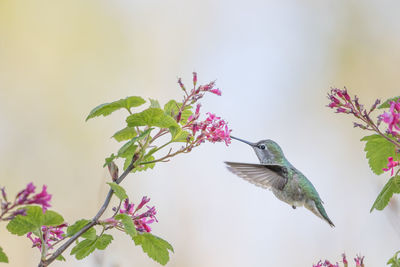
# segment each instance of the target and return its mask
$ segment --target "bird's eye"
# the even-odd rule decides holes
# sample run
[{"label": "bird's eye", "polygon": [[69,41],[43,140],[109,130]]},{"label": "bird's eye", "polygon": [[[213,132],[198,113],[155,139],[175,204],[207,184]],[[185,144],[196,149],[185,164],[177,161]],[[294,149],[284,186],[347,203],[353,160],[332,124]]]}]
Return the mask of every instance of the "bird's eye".
[{"label": "bird's eye", "polygon": [[259,145],[259,148],[263,150],[265,149],[265,145],[261,144],[263,145]]}]

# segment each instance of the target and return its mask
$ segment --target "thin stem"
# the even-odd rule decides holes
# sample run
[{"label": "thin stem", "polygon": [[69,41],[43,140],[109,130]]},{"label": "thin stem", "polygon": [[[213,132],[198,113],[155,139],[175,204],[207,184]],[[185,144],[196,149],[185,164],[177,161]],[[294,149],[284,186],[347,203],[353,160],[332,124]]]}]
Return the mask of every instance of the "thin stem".
[{"label": "thin stem", "polygon": [[[38,266],[40,267],[44,267],[49,265],[60,255],[72,244],[83,234],[98,223],[98,219],[102,216],[109,204],[114,190],[110,189],[103,204],[97,213],[87,225],[86,225],[70,238],[52,254],[49,258],[45,260],[41,260]],[[122,182],[125,178],[135,166],[135,162],[138,158],[134,156],[131,162],[127,168],[115,182],[118,184]]]}]

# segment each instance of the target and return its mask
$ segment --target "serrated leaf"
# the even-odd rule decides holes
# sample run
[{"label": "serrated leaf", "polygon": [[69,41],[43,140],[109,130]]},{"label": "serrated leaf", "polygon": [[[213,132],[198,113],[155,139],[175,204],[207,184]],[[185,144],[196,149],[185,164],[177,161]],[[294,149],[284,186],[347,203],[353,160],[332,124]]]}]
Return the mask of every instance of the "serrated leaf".
[{"label": "serrated leaf", "polygon": [[97,239],[96,244],[96,248],[100,250],[103,250],[112,242],[113,238],[111,235],[107,234],[103,234]]},{"label": "serrated leaf", "polygon": [[115,219],[120,220],[122,223],[124,227],[125,233],[131,236],[132,238],[137,235],[137,232],[134,224],[132,219],[129,215],[125,214],[119,214],[115,216]]},{"label": "serrated leaf", "polygon": [[[75,222],[75,223],[67,228],[67,236],[72,236],[78,232],[80,230],[91,221],[86,219],[82,219]],[[80,236],[83,238],[94,240],[96,237],[96,231],[93,227],[89,229],[86,232]]]},{"label": "serrated leaf", "polygon": [[123,145],[119,150],[118,153],[118,157],[123,158],[131,157],[136,151],[138,146],[133,143],[135,142],[129,141]]},{"label": "serrated leaf", "polygon": [[118,157],[125,158],[130,157],[132,160],[132,156],[135,152],[137,148],[137,145],[135,145],[135,142],[142,140],[147,137],[154,128],[149,128],[144,131],[137,136],[133,138],[122,146],[119,150],[118,153]]},{"label": "serrated leaf", "polygon": [[137,133],[134,127],[125,127],[125,128],[117,132],[112,136],[115,140],[119,142],[127,140],[134,138],[137,134]]},{"label": "serrated leaf", "polygon": [[66,261],[66,259],[61,255],[59,255],[56,259],[56,260],[61,261]]},{"label": "serrated leaf", "polygon": [[126,199],[128,197],[125,190],[122,186],[119,185],[114,182],[108,182],[107,184],[112,188],[116,196],[122,201]]},{"label": "serrated leaf", "polygon": [[113,154],[111,154],[109,158],[108,156],[105,160],[105,162],[103,166],[104,167],[108,166],[108,164],[112,162],[115,158],[116,158],[118,157]]},{"label": "serrated leaf", "polygon": [[[164,107],[164,112],[168,115],[172,117],[175,117],[178,113],[182,105],[182,103],[179,103],[174,100],[171,100],[165,104]],[[190,115],[192,115],[193,114],[191,110],[192,106],[188,105],[190,106],[185,106],[184,110],[182,112],[181,117],[180,124],[185,124]]]},{"label": "serrated leaf", "polygon": [[161,107],[158,101],[158,100],[153,99],[149,99],[149,100],[151,104],[150,103],[150,108],[156,108],[160,109]]},{"label": "serrated leaf", "polygon": [[44,219],[44,214],[43,216],[42,208],[37,206],[27,206],[27,207],[22,208],[26,210],[26,215],[24,216],[22,215],[18,215],[7,224],[7,228],[10,233],[21,236],[33,231],[38,228],[41,227]]},{"label": "serrated leaf", "polygon": [[8,263],[9,261],[7,256],[4,252],[2,248],[0,246],[0,262]]},{"label": "serrated leaf", "polygon": [[382,169],[387,167],[388,157],[395,157],[395,146],[390,142],[381,136],[376,134],[372,135],[366,136],[361,139],[361,141],[366,141],[364,151],[366,151],[366,156],[368,160],[369,165],[371,169],[375,174],[379,175],[383,173]]},{"label": "serrated leaf", "polygon": [[129,127],[138,126],[155,126],[161,128],[179,127],[178,126],[178,125],[174,119],[170,116],[165,114],[163,110],[159,108],[150,108],[138,113],[133,114],[128,117],[127,116],[126,123],[127,121]]},{"label": "serrated leaf", "polygon": [[99,105],[90,111],[89,115],[87,116],[86,121],[92,118],[100,116],[107,116],[114,112],[114,111],[118,110],[122,108],[126,108],[128,111],[132,107],[137,107],[145,103],[145,101],[143,98],[136,96],[131,96],[124,99],[122,99],[112,102]]},{"label": "serrated leaf", "polygon": [[137,96],[129,96],[131,97],[126,97],[124,102],[125,108],[129,109],[133,107],[137,107],[142,105],[143,104],[147,102],[141,97]]},{"label": "serrated leaf", "polygon": [[[136,166],[131,172],[136,173],[134,172],[140,171],[144,171],[150,168],[151,169],[153,169],[155,165],[155,163],[147,163],[149,164],[144,164]],[[143,162],[148,162],[153,161],[156,159],[152,156],[145,156],[142,161]],[[125,164],[127,164],[127,161],[125,161]],[[128,164],[129,166],[129,163]]]},{"label": "serrated leaf", "polygon": [[399,260],[398,255],[400,252],[399,250],[398,252],[396,252],[394,256],[390,259],[388,260],[387,265],[391,264],[391,266],[389,267],[400,267],[400,258]]},{"label": "serrated leaf", "polygon": [[374,211],[373,210],[373,209],[382,210],[387,206],[394,193],[400,193],[400,176],[395,176],[391,178],[390,178],[379,194],[372,207],[371,208],[370,212]]},{"label": "serrated leaf", "polygon": [[69,255],[75,255],[76,259],[80,260],[86,257],[92,253],[95,249],[103,250],[110,244],[113,239],[112,235],[104,234],[100,236],[96,236],[96,238],[92,240],[88,239],[86,239],[80,242],[71,250],[71,254]]},{"label": "serrated leaf", "polygon": [[148,233],[145,233],[137,235],[133,238],[135,245],[139,245],[142,246],[143,251],[151,258],[162,265],[165,265],[169,260],[169,251],[173,252],[173,247],[166,241],[158,237]]},{"label": "serrated leaf", "polygon": [[174,142],[187,142],[187,138],[189,137],[190,133],[181,129],[173,136],[173,137],[171,141]]},{"label": "serrated leaf", "polygon": [[396,96],[398,97],[394,97],[387,100],[385,102],[378,106],[378,109],[389,108],[390,106],[390,102],[394,101],[397,102],[400,100],[400,96]]},{"label": "serrated leaf", "polygon": [[44,215],[43,221],[42,225],[47,226],[57,226],[63,223],[64,222],[64,218],[61,215],[54,211],[48,210],[47,210]]},{"label": "serrated leaf", "polygon": [[93,240],[85,239],[80,242],[73,248],[72,249],[70,255],[75,255],[76,259],[80,260],[86,257],[92,253],[95,250],[96,246],[97,237]]}]

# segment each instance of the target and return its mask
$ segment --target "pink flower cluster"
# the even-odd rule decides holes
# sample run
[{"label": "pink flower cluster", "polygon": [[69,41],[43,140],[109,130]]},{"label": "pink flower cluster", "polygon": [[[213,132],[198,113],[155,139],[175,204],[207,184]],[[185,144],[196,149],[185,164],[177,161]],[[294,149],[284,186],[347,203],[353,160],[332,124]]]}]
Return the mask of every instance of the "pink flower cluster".
[{"label": "pink flower cluster", "polygon": [[[154,222],[158,222],[155,216],[156,212],[155,207],[146,206],[148,210],[142,213],[138,212],[151,200],[145,196],[144,196],[139,204],[135,208],[134,204],[129,202],[129,199],[125,199],[123,206],[119,211],[120,214],[125,214],[129,215],[132,219],[134,223],[136,230],[140,232],[151,232],[150,224]],[[109,218],[104,221],[114,226],[120,226],[120,222],[113,218]]]},{"label": "pink flower cluster", "polygon": [[379,118],[388,125],[388,133],[392,134],[394,136],[398,136],[400,133],[400,100],[399,98],[398,102],[392,101],[390,103],[390,108],[389,112],[386,112],[382,114]]},{"label": "pink flower cluster", "polygon": [[[194,142],[198,145],[199,144],[205,142],[206,140],[213,143],[218,142],[225,142],[226,145],[229,145],[231,141],[230,135],[231,131],[228,127],[227,122],[222,119],[214,114],[210,113],[206,113],[208,117],[203,121],[199,121],[200,113],[200,109],[201,105],[197,103],[196,109],[194,114],[189,117],[186,123],[182,128],[187,128],[191,130],[192,134],[195,138]],[[182,107],[184,107],[185,103],[195,104],[199,99],[203,97],[206,92],[209,92],[221,96],[221,90],[213,87],[216,85],[214,81],[207,84],[196,87],[197,81],[197,73],[193,72],[193,88],[188,94],[185,87],[181,81],[181,79],[178,80],[178,83],[187,95],[184,98]],[[181,118],[181,110],[177,116],[177,121],[179,122]]]},{"label": "pink flower cluster", "polygon": [[212,142],[212,143],[224,141],[226,145],[230,145],[231,141],[230,135],[231,131],[228,127],[226,122],[222,119],[211,113],[207,113],[207,118],[203,121],[198,121],[200,105],[198,103],[195,114],[189,117],[187,126],[192,130],[193,137],[197,135],[195,143],[200,143],[205,142],[205,140]]},{"label": "pink flower cluster", "polygon": [[36,188],[33,183],[29,183],[26,188],[20,191],[16,196],[14,202],[8,201],[6,191],[5,193],[5,188],[0,188],[2,198],[0,200],[1,205],[0,220],[9,220],[13,219],[16,215],[25,215],[25,210],[21,209],[13,211],[12,210],[20,206],[24,205],[37,204],[42,206],[43,213],[51,206],[50,201],[52,196],[47,192],[47,186],[43,185],[41,193],[34,194]]},{"label": "pink flower cluster", "polygon": [[[63,230],[63,228],[69,226],[65,223],[60,225],[53,227],[42,226],[41,231],[42,229],[42,238],[44,242],[45,242],[48,249],[52,249],[55,242],[61,241],[65,238],[65,234]],[[32,237],[33,232],[28,232],[27,236],[32,242],[33,243],[33,247],[37,247],[40,251],[42,248],[42,239],[36,236]]]},{"label": "pink flower cluster", "polygon": [[400,164],[400,162],[399,161],[395,161],[394,162],[393,157],[389,157],[388,160],[388,162],[387,167],[389,168],[383,168],[383,171],[387,171],[391,170],[391,176],[393,176],[394,172],[394,168]]},{"label": "pink flower cluster", "polygon": [[41,192],[32,196],[29,196],[34,193],[36,188],[33,184],[34,183],[29,183],[25,189],[21,191],[17,194],[17,202],[19,205],[32,204],[38,204],[42,206],[43,212],[43,213],[51,206],[49,202],[50,202],[52,196],[51,195],[47,193],[47,186],[43,184],[42,190]]},{"label": "pink flower cluster", "polygon": [[[337,88],[332,88],[330,94],[328,94],[328,98],[331,102],[327,106],[331,108],[336,108],[336,113],[343,113],[352,114],[359,118],[363,117],[367,117],[369,113],[376,109],[379,103],[380,105],[380,101],[381,100],[377,99],[371,108],[368,113],[366,111],[363,106],[359,103],[359,99],[356,95],[352,101],[349,95],[346,88],[342,90]],[[359,126],[361,125],[356,125]]]},{"label": "pink flower cluster", "polygon": [[[315,267],[340,267],[339,263],[333,264],[327,260],[326,259],[323,263],[321,260],[315,265],[312,266]],[[364,259],[365,258],[357,255],[355,259],[354,257],[355,264],[356,262],[356,267],[364,267],[364,262],[363,264]],[[348,267],[348,262],[346,258],[346,256],[343,252],[342,256],[342,260],[343,264],[344,267]]]}]

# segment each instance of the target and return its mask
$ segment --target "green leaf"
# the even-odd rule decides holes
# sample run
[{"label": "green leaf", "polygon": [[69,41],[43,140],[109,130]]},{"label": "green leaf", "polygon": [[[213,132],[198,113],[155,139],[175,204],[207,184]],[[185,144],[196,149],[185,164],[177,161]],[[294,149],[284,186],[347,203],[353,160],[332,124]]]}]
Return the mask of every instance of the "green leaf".
[{"label": "green leaf", "polygon": [[[170,115],[168,116],[174,117],[178,114],[180,107],[181,109],[182,103],[179,103],[174,100],[170,100],[169,102],[164,105],[164,110],[165,114]],[[192,106],[188,105],[190,106],[185,106],[184,110],[183,110],[181,115],[181,119],[180,123],[183,124],[185,124],[186,123],[189,116],[193,114],[191,110]]]},{"label": "green leaf", "polygon": [[7,228],[10,233],[21,236],[27,234],[28,232],[32,232],[36,229],[42,226],[44,220],[44,216],[42,210],[42,208],[37,206],[28,206],[26,207],[22,208],[26,210],[26,216],[20,215],[18,215],[8,223]]},{"label": "green leaf", "polygon": [[134,138],[137,134],[137,133],[134,127],[127,127],[117,132],[112,136],[115,140],[119,142],[127,140]]},{"label": "green leaf", "polygon": [[107,234],[103,234],[97,239],[96,244],[96,248],[100,250],[103,250],[112,242],[113,238],[111,235]]},{"label": "green leaf", "polygon": [[173,137],[171,141],[174,142],[187,142],[187,138],[189,137],[190,133],[181,129],[179,129],[179,130]]},{"label": "green leaf", "polygon": [[98,238],[96,237],[94,240],[86,239],[80,242],[73,248],[72,249],[70,255],[75,255],[76,259],[78,259],[79,260],[84,258],[91,254],[95,249],[96,247],[96,242]]},{"label": "green leaf", "polygon": [[387,167],[388,157],[395,156],[395,146],[390,142],[381,136],[376,134],[372,135],[366,136],[361,139],[361,141],[366,141],[365,147],[364,151],[366,151],[366,156],[368,160],[369,165],[371,169],[375,174],[379,175],[383,173],[382,169]]},{"label": "green leaf", "polygon": [[0,262],[8,263],[9,262],[8,259],[7,255],[6,255],[1,247],[0,248]]},{"label": "green leaf", "polygon": [[96,238],[92,240],[88,239],[86,239],[78,243],[71,251],[71,255],[75,255],[76,259],[80,260],[86,257],[92,253],[95,249],[103,250],[110,244],[113,239],[112,235],[104,234],[100,236],[96,236]]},{"label": "green leaf", "polygon": [[[75,222],[75,223],[67,228],[67,236],[72,236],[78,232],[80,230],[91,221],[86,219],[82,219]],[[93,228],[88,229],[85,233],[80,236],[83,238],[94,240],[96,237],[96,232],[95,228],[91,227]]]},{"label": "green leaf", "polygon": [[61,215],[54,211],[48,210],[47,210],[44,215],[44,217],[42,225],[47,226],[57,226],[63,223],[64,222],[64,218]]},{"label": "green leaf", "polygon": [[108,182],[108,183],[113,190],[116,196],[122,201],[126,199],[128,197],[125,190],[122,186],[119,185],[114,182]]},{"label": "green leaf", "polygon": [[128,109],[133,108],[131,107],[136,107],[140,106],[146,102],[142,97],[135,96],[131,96],[126,98],[125,97],[124,107]]},{"label": "green leaf", "polygon": [[119,214],[115,216],[115,219],[120,220],[122,223],[124,227],[125,233],[131,236],[132,238],[137,235],[137,232],[134,224],[132,219],[129,215],[125,214]]},{"label": "green leaf", "polygon": [[158,108],[160,109],[161,107],[158,101],[159,100],[149,99],[151,104],[150,103],[150,108]]},{"label": "green leaf", "polygon": [[105,161],[104,165],[102,166],[104,167],[108,166],[108,164],[112,162],[115,158],[116,158],[118,157],[113,154],[111,154],[110,157],[106,158]]},{"label": "green leaf", "polygon": [[399,250],[398,252],[396,252],[394,256],[390,259],[388,260],[387,265],[391,264],[391,266],[389,267],[400,267],[400,258],[399,260],[398,255],[400,252]]},{"label": "green leaf", "polygon": [[400,96],[396,96],[398,97],[394,97],[387,100],[385,102],[378,106],[378,109],[389,108],[390,106],[390,102],[394,101],[397,102],[398,102],[399,99],[400,101]]},{"label": "green leaf", "polygon": [[61,255],[59,255],[56,259],[56,260],[61,261],[66,261],[66,259]]},{"label": "green leaf", "polygon": [[372,213],[373,209],[382,210],[387,206],[390,200],[394,193],[400,193],[400,176],[395,176],[389,179],[389,180],[383,188],[382,190],[375,201],[370,211]]},{"label": "green leaf", "polygon": [[124,99],[121,99],[110,103],[106,103],[99,105],[93,109],[91,111],[88,116],[87,115],[86,121],[92,118],[100,116],[107,116],[114,112],[115,111],[124,108],[130,111],[131,106],[132,107],[137,107],[145,103],[145,101],[143,98],[136,96],[131,96]]},{"label": "green leaf", "polygon": [[128,117],[127,116],[126,123],[127,121],[129,127],[138,126],[155,126],[161,128],[179,127],[178,126],[178,125],[174,119],[170,116],[165,114],[163,110],[159,108],[150,108],[138,113],[133,114]]},{"label": "green leaf", "polygon": [[[151,169],[153,169],[155,165],[155,163],[147,163],[149,164],[144,164],[136,166],[131,172],[133,172],[133,173],[137,171],[144,171],[150,168]],[[153,161],[156,159],[152,156],[145,156],[142,160],[141,162],[148,162]],[[125,161],[125,164],[127,164],[127,161]],[[129,166],[129,163],[128,164]]]},{"label": "green leaf", "polygon": [[121,147],[118,152],[118,157],[123,158],[131,157],[131,159],[133,155],[136,151],[138,146],[134,144],[135,143],[131,141],[133,140],[130,140]]},{"label": "green leaf", "polygon": [[137,148],[137,145],[135,145],[135,142],[142,140],[147,137],[154,128],[149,128],[144,131],[137,136],[133,138],[122,146],[119,150],[118,153],[118,157],[125,158],[130,157],[130,159],[131,159]]},{"label": "green leaf", "polygon": [[142,233],[144,234],[139,234],[132,238],[134,239],[135,245],[141,245],[144,252],[151,258],[162,265],[165,265],[169,260],[169,251],[173,251],[173,247],[166,241],[158,237],[148,233]]}]

